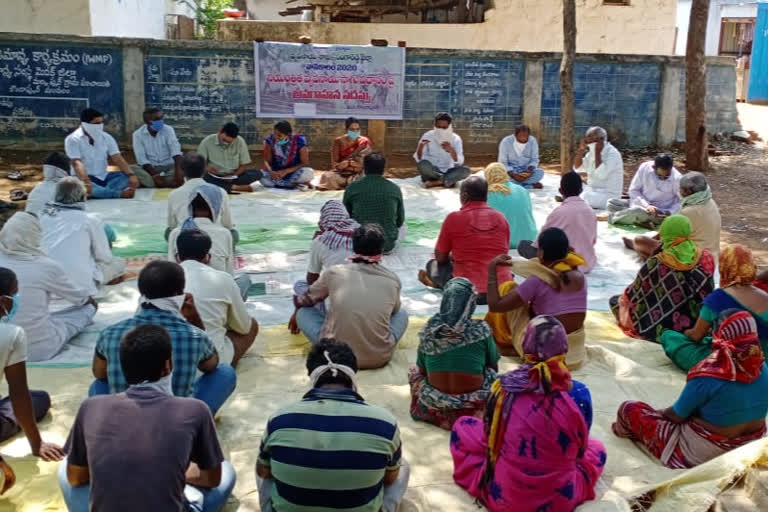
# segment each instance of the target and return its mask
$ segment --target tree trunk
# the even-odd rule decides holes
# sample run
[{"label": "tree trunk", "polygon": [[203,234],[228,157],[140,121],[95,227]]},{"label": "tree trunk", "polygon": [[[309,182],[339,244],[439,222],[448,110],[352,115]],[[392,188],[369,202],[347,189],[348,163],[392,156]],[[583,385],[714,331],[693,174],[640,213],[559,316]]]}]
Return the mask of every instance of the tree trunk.
[{"label": "tree trunk", "polygon": [[572,170],[574,143],[573,133],[574,129],[574,103],[573,68],[576,50],[576,13],[575,0],[563,0],[563,25],[564,49],[559,74],[561,93],[560,126],[560,147],[561,173],[566,173]]},{"label": "tree trunk", "polygon": [[709,6],[709,0],[693,0],[691,5],[686,54],[686,169],[704,172],[708,171],[708,145],[706,123],[707,118],[706,105],[706,61],[705,52],[706,34]]}]

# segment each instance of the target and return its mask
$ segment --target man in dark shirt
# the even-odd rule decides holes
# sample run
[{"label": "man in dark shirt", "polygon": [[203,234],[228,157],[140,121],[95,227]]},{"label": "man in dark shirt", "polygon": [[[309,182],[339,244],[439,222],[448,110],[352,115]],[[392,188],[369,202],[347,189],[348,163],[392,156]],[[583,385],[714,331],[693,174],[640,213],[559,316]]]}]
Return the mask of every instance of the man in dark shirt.
[{"label": "man in dark shirt", "polygon": [[120,363],[129,386],[125,393],[91,397],[81,405],[64,449],[69,455],[59,470],[59,483],[69,512],[88,512],[106,512],[162,511],[175,512],[191,511],[202,512],[219,511],[225,504],[234,486],[235,474],[231,464],[224,461],[211,414],[205,403],[193,398],[174,397],[171,390],[172,350],[170,334],[163,327],[152,325],[141,325],[126,333],[120,345]]},{"label": "man in dark shirt", "polygon": [[383,229],[385,236],[384,252],[389,253],[394,249],[398,241],[402,241],[405,234],[404,224],[405,220],[404,209],[402,194],[398,186],[383,177],[386,164],[386,158],[381,153],[371,153],[365,157],[363,162],[365,174],[363,178],[348,185],[343,196],[343,203],[351,216],[360,224],[379,224]]}]

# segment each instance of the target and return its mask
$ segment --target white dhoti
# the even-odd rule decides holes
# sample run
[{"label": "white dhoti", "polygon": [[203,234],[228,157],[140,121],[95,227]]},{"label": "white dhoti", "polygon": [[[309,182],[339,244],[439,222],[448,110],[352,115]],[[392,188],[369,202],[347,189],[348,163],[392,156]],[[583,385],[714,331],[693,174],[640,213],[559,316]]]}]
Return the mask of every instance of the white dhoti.
[{"label": "white dhoti", "polygon": [[125,259],[120,257],[113,257],[109,263],[98,263],[98,268],[101,274],[100,278],[96,279],[97,285],[100,286],[108,283],[121,276],[125,273]]},{"label": "white dhoti", "polygon": [[48,335],[41,339],[29,339],[28,352],[28,361],[33,362],[49,360],[56,355],[68,341],[77,335],[92,322],[96,309],[91,303],[79,306],[74,306],[51,313],[49,318]]},{"label": "white dhoti", "polygon": [[618,191],[599,188],[594,188],[588,185],[585,185],[581,197],[585,201],[594,209],[600,210],[604,210],[607,208],[607,204],[610,199],[620,197],[622,191]]}]

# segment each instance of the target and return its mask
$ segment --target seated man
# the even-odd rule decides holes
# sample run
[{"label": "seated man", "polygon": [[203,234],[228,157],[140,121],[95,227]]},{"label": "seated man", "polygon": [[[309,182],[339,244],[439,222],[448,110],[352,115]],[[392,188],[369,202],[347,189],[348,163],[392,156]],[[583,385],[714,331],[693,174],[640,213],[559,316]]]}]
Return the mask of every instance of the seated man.
[{"label": "seated man", "polygon": [[[103,330],[96,345],[92,368],[95,379],[89,390],[89,396],[112,393],[122,393],[129,385],[122,370],[120,341],[127,332],[139,325],[152,324],[166,328],[171,335],[173,348],[173,367],[172,388],[174,396],[185,397],[193,396],[206,403],[214,416],[235,388],[236,378],[234,369],[228,364],[219,364],[219,357],[211,340],[203,330],[204,326],[196,309],[193,296],[184,293],[185,283],[184,271],[180,265],[165,261],[152,261],[141,271],[138,281],[138,288],[141,295],[139,308],[135,316],[117,323]],[[204,374],[196,380],[198,368]]]},{"label": "seated man", "polygon": [[[69,277],[69,270],[44,254],[41,248],[41,227],[36,217],[26,212],[18,212],[7,221],[0,232],[0,266],[10,269],[21,277],[18,310],[13,323],[25,329],[28,343],[27,358],[32,362],[48,360],[55,356],[69,340],[77,335],[90,324],[98,308],[87,287],[75,285]],[[50,311],[50,302],[53,296],[74,304],[67,308]]]},{"label": "seated man", "polygon": [[394,250],[398,242],[405,237],[405,225],[404,204],[400,188],[383,176],[386,166],[386,158],[380,153],[371,153],[364,158],[364,166],[365,174],[364,178],[349,185],[346,190],[343,197],[343,203],[352,218],[360,224],[377,224],[383,229],[385,237],[384,252],[388,253]]},{"label": "seated man", "polygon": [[659,154],[653,162],[649,161],[640,165],[629,187],[629,200],[613,198],[608,201],[608,209],[611,214],[608,221],[612,224],[636,224],[654,229],[658,227],[666,216],[677,214],[680,208],[679,183],[682,176],[673,165],[673,159],[670,155]]},{"label": "seated man", "polygon": [[[682,208],[679,213],[689,219],[692,229],[691,240],[699,247],[708,251],[717,259],[720,248],[721,217],[718,206],[713,198],[705,176],[701,172],[691,171],[681,177],[679,184]],[[634,250],[645,260],[661,250],[662,246],[658,233],[655,237],[639,236],[632,240],[624,237],[624,242],[627,248]]]},{"label": "seated man", "polygon": [[206,173],[204,177],[205,181],[221,187],[229,194],[233,191],[248,192],[256,190],[258,181],[262,178],[262,171],[250,167],[252,162],[247,145],[243,137],[239,135],[239,128],[235,123],[229,122],[222,126],[218,133],[206,136],[199,144],[197,151],[206,161]]},{"label": "seated man", "polygon": [[274,125],[274,131],[264,140],[263,161],[266,169],[261,180],[262,185],[269,188],[284,188],[288,189],[308,187],[314,176],[314,171],[309,165],[309,155],[308,144],[305,136],[299,133],[293,134],[293,129],[288,121],[283,120]]},{"label": "seated man", "polygon": [[143,112],[144,125],[134,131],[132,137],[134,154],[138,163],[131,168],[137,176],[142,186],[149,188],[174,188],[180,186],[182,182],[182,174],[179,164],[182,154],[180,144],[173,128],[164,123],[164,114],[160,108],[149,108]]},{"label": "seated man", "polygon": [[500,142],[499,149],[498,162],[502,163],[506,168],[513,184],[514,182],[527,188],[532,187],[538,189],[543,188],[541,181],[545,175],[543,169],[538,168],[539,162],[539,147],[536,138],[530,135],[530,128],[523,124],[515,128],[514,135],[507,136]]},{"label": "seated man", "polygon": [[[383,253],[384,236],[380,226],[373,224],[366,224],[357,229],[353,236],[353,254],[350,264],[333,266],[323,271],[305,294],[294,297],[295,307],[300,308],[297,313],[297,326],[313,344],[319,343],[322,338],[334,338],[351,346],[362,369],[382,367],[390,361],[398,342],[405,332],[408,324],[408,314],[401,306],[400,297],[401,283],[396,274],[380,264]],[[329,298],[327,312],[312,306]]]},{"label": "seated man", "polygon": [[176,228],[169,234],[168,243],[168,260],[174,261],[177,251],[177,239],[183,231],[192,229],[205,231],[212,241],[212,249],[210,255],[210,266],[217,270],[225,272],[234,277],[240,290],[240,294],[243,299],[247,298],[248,290],[251,284],[250,277],[245,273],[235,276],[234,269],[234,262],[235,258],[231,231],[217,223],[222,209],[221,190],[212,184],[204,183],[192,190],[188,200],[188,218],[181,226]]},{"label": "seated man", "polygon": [[[168,200],[168,226],[165,232],[166,241],[170,233],[173,229],[183,224],[189,218],[189,197],[193,190],[205,183],[204,176],[206,172],[206,166],[205,159],[199,154],[195,152],[187,152],[181,157],[179,165],[184,175],[184,184],[169,193]],[[221,211],[217,222],[232,232],[233,243],[236,245],[239,240],[239,235],[233,224],[228,194],[221,188]]]},{"label": "seated man", "polygon": [[73,176],[62,179],[57,185],[54,201],[50,203],[44,208],[40,217],[40,223],[42,230],[42,250],[65,268],[68,276],[76,286],[86,289],[90,295],[96,295],[100,285],[112,283],[121,279],[125,270],[125,260],[112,255],[111,247],[102,221],[86,212],[86,189],[82,182]]},{"label": "seated man", "polygon": [[128,387],[124,393],[88,398],[80,407],[66,443],[67,460],[60,465],[58,477],[65,503],[70,512],[105,511],[115,512],[162,511],[216,512],[224,507],[233,489],[236,477],[232,465],[224,460],[213,419],[206,405],[198,400],[172,396],[169,381],[175,369],[171,336],[165,328],[157,325],[142,325],[129,330],[119,344],[120,364]]},{"label": "seated man", "polygon": [[[133,198],[139,183],[138,179],[120,153],[118,146],[114,138],[104,131],[104,115],[93,108],[87,108],[81,112],[81,126],[67,136],[65,140],[65,149],[67,156],[71,159],[74,170],[77,176],[88,188],[90,197],[95,199],[114,198]],[[108,172],[108,160],[119,167],[122,172]]]},{"label": "seated man", "polygon": [[[559,192],[564,199],[562,204],[551,212],[541,229],[541,233],[550,228],[558,228],[565,232],[572,249],[586,261],[586,265],[579,267],[580,272],[587,273],[593,269],[597,261],[595,246],[597,239],[597,216],[594,211],[580,196],[582,192],[583,183],[579,175],[573,171],[562,175]],[[533,241],[521,241],[517,248],[518,254],[527,259],[538,258],[538,245]]]},{"label": "seated man", "polygon": [[427,132],[422,136],[414,156],[422,180],[427,188],[441,186],[448,188],[455,186],[457,182],[469,176],[471,172],[469,168],[463,165],[464,161],[463,146],[461,137],[453,131],[452,118],[450,114],[443,112],[436,115],[434,125],[434,129]]},{"label": "seated man", "polygon": [[59,152],[52,152],[45,160],[43,166],[43,181],[37,184],[29,194],[26,203],[25,211],[33,214],[39,216],[46,203],[54,201],[56,185],[63,178],[70,176],[71,162],[65,153]]},{"label": "seated man", "polygon": [[41,421],[46,415],[51,406],[50,396],[44,391],[30,391],[27,386],[26,363],[27,340],[23,329],[15,324],[14,316],[17,309],[19,286],[15,273],[7,268],[0,268],[0,381],[4,375],[7,381],[8,396],[0,399],[0,442],[4,442],[22,430],[29,442],[32,454],[46,461],[61,460],[65,454],[59,446],[42,441],[36,422]]},{"label": "seated man", "polygon": [[584,200],[594,209],[606,209],[608,200],[612,198],[621,197],[623,189],[623,163],[621,155],[617,149],[607,141],[607,133],[603,128],[595,126],[588,129],[584,138],[581,142],[574,158],[574,168],[587,182],[583,195]]},{"label": "seated man", "polygon": [[361,135],[360,121],[354,117],[350,117],[345,120],[346,133],[334,139],[331,154],[331,169],[323,174],[317,188],[319,190],[340,190],[345,188],[348,184],[361,178],[363,169],[363,158],[371,152],[371,141],[366,137]]},{"label": "seated man", "polygon": [[350,347],[334,340],[324,340],[309,352],[306,366],[310,379],[311,390],[298,402],[284,406],[269,418],[262,439],[256,469],[261,512],[342,509],[363,512],[396,512],[407,489],[409,477],[409,466],[402,456],[400,433],[395,419],[389,411],[366,403],[358,393],[355,378],[358,367],[356,357]]},{"label": "seated man", "polygon": [[[421,270],[418,277],[421,282],[429,287],[441,289],[452,277],[463,277],[471,281],[478,291],[477,304],[487,304],[487,270],[489,262],[499,254],[508,252],[510,235],[508,222],[503,214],[487,206],[488,183],[479,176],[472,176],[462,183],[460,194],[461,210],[448,215],[442,226],[435,250],[435,258],[428,262],[425,270]],[[502,283],[513,279],[508,267],[499,267],[499,279]]]},{"label": "seated man", "polygon": [[195,303],[206,331],[219,354],[220,361],[236,367],[239,360],[252,345],[258,332],[258,322],[249,315],[237,284],[230,274],[214,269],[210,265],[212,241],[208,234],[199,230],[184,230],[178,237],[176,258],[184,270],[186,283],[184,291],[195,297]]}]

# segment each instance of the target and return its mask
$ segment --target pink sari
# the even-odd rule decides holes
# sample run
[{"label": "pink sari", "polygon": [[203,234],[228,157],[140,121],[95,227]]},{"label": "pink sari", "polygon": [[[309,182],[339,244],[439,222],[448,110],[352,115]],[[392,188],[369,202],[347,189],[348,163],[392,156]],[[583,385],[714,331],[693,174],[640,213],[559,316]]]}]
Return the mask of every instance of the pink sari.
[{"label": "pink sari", "polygon": [[598,440],[590,439],[587,424],[578,406],[565,391],[554,391],[546,394],[518,393],[513,397],[500,454],[494,466],[492,479],[485,487],[481,484],[488,462],[487,437],[483,420],[462,416],[453,426],[450,449],[454,460],[454,481],[477,498],[492,512],[526,511],[570,512],[582,503],[595,498],[594,487],[603,470],[606,458],[605,448]]}]

